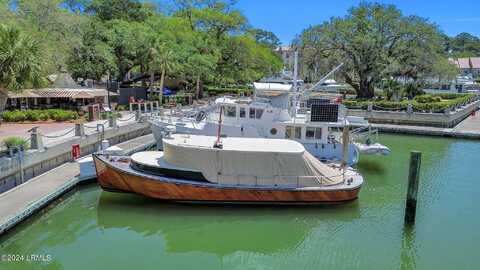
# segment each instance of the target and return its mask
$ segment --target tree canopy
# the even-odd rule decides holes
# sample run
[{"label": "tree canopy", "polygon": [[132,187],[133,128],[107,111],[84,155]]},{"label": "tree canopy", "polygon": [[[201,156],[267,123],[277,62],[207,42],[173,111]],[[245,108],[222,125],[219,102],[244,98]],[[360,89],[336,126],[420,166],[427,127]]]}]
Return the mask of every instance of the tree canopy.
[{"label": "tree canopy", "polygon": [[330,63],[345,63],[341,73],[347,83],[355,89],[359,98],[370,98],[374,96],[374,88],[385,78],[398,78],[415,81],[430,75],[434,70],[435,65],[445,57],[441,43],[441,33],[436,25],[423,18],[415,16],[404,16],[395,6],[364,2],[350,9],[345,17],[335,17],[320,25],[313,26],[305,30],[296,41],[296,45],[301,49],[303,74],[316,74]]},{"label": "tree canopy", "polygon": [[230,83],[245,83],[279,71],[281,67],[281,61],[267,41],[256,39],[247,20],[235,6],[235,2],[211,0],[174,0],[174,10],[168,13],[155,4],[146,1],[134,0],[15,0],[14,9],[10,8],[13,0],[0,0],[0,16],[2,23],[16,25],[19,31],[30,37],[32,41],[37,47],[42,60],[42,72],[50,74],[66,68],[76,78],[99,80],[109,73],[113,79],[127,84],[137,78],[144,79],[149,77],[155,79],[168,77],[177,79],[193,87],[205,84]]}]

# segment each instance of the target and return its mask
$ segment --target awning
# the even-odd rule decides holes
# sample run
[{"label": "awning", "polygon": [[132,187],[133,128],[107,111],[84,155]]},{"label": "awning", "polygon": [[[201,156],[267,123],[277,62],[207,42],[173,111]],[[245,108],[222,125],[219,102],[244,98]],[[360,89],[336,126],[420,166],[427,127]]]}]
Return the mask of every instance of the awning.
[{"label": "awning", "polygon": [[[8,92],[7,94],[9,98],[71,98],[75,99],[84,98],[88,99],[98,97],[104,97],[108,95],[107,89],[83,88],[44,88],[42,89],[27,89],[20,92]],[[110,92],[110,96],[116,96],[119,94]]]}]

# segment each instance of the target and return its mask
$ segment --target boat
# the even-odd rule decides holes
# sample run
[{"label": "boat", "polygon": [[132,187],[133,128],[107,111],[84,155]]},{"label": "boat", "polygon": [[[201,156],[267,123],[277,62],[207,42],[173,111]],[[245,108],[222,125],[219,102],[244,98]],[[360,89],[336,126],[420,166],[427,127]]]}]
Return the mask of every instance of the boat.
[{"label": "boat", "polygon": [[110,191],[135,193],[158,199],[179,202],[229,203],[300,204],[338,203],[357,199],[364,178],[344,162],[340,165],[323,163],[306,151],[302,144],[292,140],[277,139],[229,137],[179,134],[169,134],[163,137],[163,151],[148,151],[135,153],[131,156],[121,156],[99,153],[93,155],[99,184],[105,190]]},{"label": "boat", "polygon": [[[323,161],[340,162],[342,158],[342,144],[340,139],[342,127],[349,126],[349,121],[345,114],[345,107],[341,104],[328,101],[326,102],[317,99],[302,103],[302,108],[294,112],[287,106],[289,91],[266,90],[269,86],[263,86],[261,93],[262,97],[250,98],[235,98],[227,96],[217,98],[210,108],[199,111],[194,117],[178,114],[172,114],[160,116],[149,120],[153,134],[160,148],[163,135],[169,129],[181,134],[187,134],[215,136],[218,128],[218,121],[221,109],[223,118],[222,136],[231,137],[289,139],[300,142],[312,155]],[[359,152],[353,142],[348,146],[347,163],[350,167],[354,165],[359,161]],[[263,98],[268,95],[269,99]],[[313,104],[316,102],[324,103]]]}]

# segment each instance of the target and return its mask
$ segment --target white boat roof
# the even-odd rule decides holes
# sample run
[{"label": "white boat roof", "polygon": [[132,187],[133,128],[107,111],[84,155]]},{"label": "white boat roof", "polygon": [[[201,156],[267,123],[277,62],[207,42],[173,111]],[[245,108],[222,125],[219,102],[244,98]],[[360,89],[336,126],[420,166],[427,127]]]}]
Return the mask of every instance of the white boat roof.
[{"label": "white boat roof", "polygon": [[[255,138],[229,137],[221,138],[223,150],[233,151],[252,152],[286,153],[301,153],[305,151],[303,145],[293,140],[279,139]],[[217,138],[213,136],[195,135],[177,134],[173,134],[170,139],[164,138],[165,142],[173,145],[182,146],[196,146],[200,148],[209,148],[213,149],[214,144]]]},{"label": "white boat roof", "polygon": [[254,82],[254,86],[255,90],[259,90],[278,91],[288,91],[292,90],[293,86],[291,84],[273,83],[264,83]]}]

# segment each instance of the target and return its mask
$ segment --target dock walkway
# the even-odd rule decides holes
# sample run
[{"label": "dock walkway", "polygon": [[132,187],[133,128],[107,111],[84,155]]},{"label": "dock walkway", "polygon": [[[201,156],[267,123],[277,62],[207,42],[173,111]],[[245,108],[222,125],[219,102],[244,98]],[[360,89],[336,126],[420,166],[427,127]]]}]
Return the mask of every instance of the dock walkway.
[{"label": "dock walkway", "polygon": [[[28,217],[38,210],[44,207],[57,198],[78,184],[79,167],[76,162],[69,162],[35,177],[28,181],[6,192],[0,194],[0,235]],[[155,145],[155,140],[152,134],[148,134],[116,145],[123,149],[129,154],[149,148]]]},{"label": "dock walkway", "polygon": [[444,128],[421,126],[394,125],[392,124],[372,124],[373,127],[377,129],[381,132],[392,133],[413,134],[420,135],[439,136],[472,139],[480,139],[480,114],[478,113],[474,116],[470,116],[461,122],[453,128]]}]

